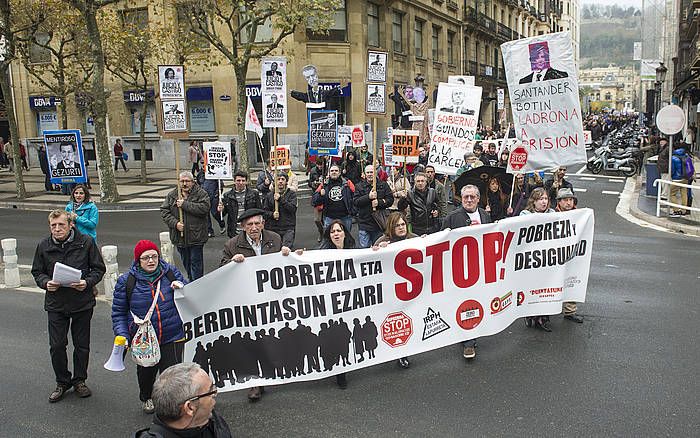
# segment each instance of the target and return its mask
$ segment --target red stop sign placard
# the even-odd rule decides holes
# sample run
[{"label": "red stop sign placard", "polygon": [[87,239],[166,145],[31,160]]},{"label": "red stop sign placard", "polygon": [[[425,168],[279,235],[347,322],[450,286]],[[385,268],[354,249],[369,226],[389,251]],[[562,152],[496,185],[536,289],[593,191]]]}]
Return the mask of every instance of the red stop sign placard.
[{"label": "red stop sign placard", "polygon": [[352,136],[353,144],[356,145],[360,145],[365,142],[364,141],[364,133],[361,128],[357,127],[355,127],[352,132]]},{"label": "red stop sign placard", "polygon": [[456,320],[459,326],[466,330],[474,329],[483,319],[484,313],[482,305],[477,300],[466,300],[457,308],[456,315]]},{"label": "red stop sign placard", "polygon": [[405,345],[408,340],[411,336],[413,331],[412,322],[411,318],[402,312],[395,312],[388,315],[383,322],[381,328],[383,341],[393,348]]},{"label": "red stop sign placard", "polygon": [[524,147],[521,146],[514,149],[510,154],[509,163],[512,169],[516,170],[520,170],[526,164],[527,160],[528,154]]}]

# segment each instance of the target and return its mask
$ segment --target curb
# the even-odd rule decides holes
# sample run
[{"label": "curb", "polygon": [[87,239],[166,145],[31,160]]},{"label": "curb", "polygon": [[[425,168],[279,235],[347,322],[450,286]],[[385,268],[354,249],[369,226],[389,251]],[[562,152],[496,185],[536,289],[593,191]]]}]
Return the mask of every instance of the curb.
[{"label": "curb", "polygon": [[649,223],[666,229],[675,232],[697,237],[700,237],[700,226],[695,226],[675,223],[667,219],[648,214],[639,209],[638,204],[639,197],[640,177],[634,178],[634,186],[630,201],[630,214],[635,217]]},{"label": "curb", "polygon": [[[44,211],[48,212],[57,209],[61,209],[65,208],[66,202],[56,203],[50,203],[38,201],[37,202],[29,201],[0,201],[0,209],[12,209],[32,211]],[[133,204],[126,201],[120,201],[124,204],[112,204],[96,203],[97,206],[100,213],[130,211],[140,211],[151,210],[160,208],[160,203],[152,203],[154,204],[144,203]]]}]

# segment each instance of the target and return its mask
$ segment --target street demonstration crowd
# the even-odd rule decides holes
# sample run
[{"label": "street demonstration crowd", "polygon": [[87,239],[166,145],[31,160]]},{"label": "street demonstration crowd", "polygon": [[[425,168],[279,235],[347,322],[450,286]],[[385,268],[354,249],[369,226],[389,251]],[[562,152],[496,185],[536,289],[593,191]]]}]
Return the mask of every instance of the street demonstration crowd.
[{"label": "street demonstration crowd", "polygon": [[[152,425],[135,436],[231,436],[226,421],[212,410],[222,378],[213,383],[208,364],[183,363],[184,326],[174,302],[174,291],[204,275],[203,251],[209,237],[214,236],[213,222],[230,238],[223,247],[220,265],[245,262],[245,258],[280,252],[285,256],[295,249],[299,181],[292,171],[275,173],[268,165],[257,177],[253,188],[248,173],[236,171],[232,188],[219,197],[219,181],[202,179],[198,166],[179,173],[179,186],[168,193],[160,208],[161,218],[170,230],[170,239],[181,257],[184,272],[164,260],[156,243],[142,239],[134,246],[132,266],[118,278],[113,294],[112,317],[114,335],[124,337],[130,348],[137,331],[150,321],[160,348],[160,361],[154,365],[137,365],[139,396],[144,413],[155,413]],[[455,179],[436,174],[434,166],[427,164],[427,149],[421,152],[419,164],[387,169],[378,165],[366,146],[346,153],[344,159],[330,162],[319,156],[308,171],[308,186],[313,192],[311,203],[320,249],[384,248],[394,243],[443,230],[485,224],[519,215],[566,211],[576,208],[576,198],[563,166],[547,177],[542,173],[506,176],[507,150],[500,155],[492,142],[486,150],[477,142],[472,153],[467,153]],[[95,287],[105,273],[105,266],[96,243],[99,214],[86,185],[76,184],[65,209],[52,211],[49,216],[50,236],[38,243],[31,271],[39,288],[46,289],[45,309],[48,313],[50,354],[57,384],[48,401],[59,402],[72,387],[79,398],[92,395],[86,383],[90,340],[90,327],[95,301]],[[52,278],[57,262],[80,270],[80,280],[64,286]],[[550,332],[549,316],[528,317],[525,325]],[[564,318],[574,322],[583,323],[574,303],[564,303]],[[470,360],[476,356],[476,338],[463,343],[463,357]],[[68,369],[67,338],[69,329],[73,340],[73,373]],[[265,387],[251,387],[247,395],[251,401],[260,400]],[[345,373],[335,376],[339,388],[348,386]],[[287,369],[266,369],[266,373],[289,375]],[[402,369],[411,366],[407,357],[397,361]],[[358,226],[357,242],[351,231]],[[334,354],[336,362],[343,356]],[[495,135],[486,131],[484,137]]]}]

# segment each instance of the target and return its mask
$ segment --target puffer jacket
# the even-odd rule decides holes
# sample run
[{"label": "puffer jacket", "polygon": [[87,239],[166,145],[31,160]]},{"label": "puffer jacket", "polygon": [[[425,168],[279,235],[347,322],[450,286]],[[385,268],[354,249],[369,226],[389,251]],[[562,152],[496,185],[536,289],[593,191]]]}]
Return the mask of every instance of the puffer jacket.
[{"label": "puffer jacket", "polygon": [[687,156],[684,148],[678,148],[674,150],[671,163],[671,180],[684,180],[684,169],[685,161]]},{"label": "puffer jacket", "polygon": [[179,214],[176,202],[178,198],[178,189],[176,188],[169,193],[160,207],[161,216],[163,220],[169,228],[171,242],[178,247],[183,247],[197,245],[204,245],[208,239],[208,225],[207,218],[210,208],[210,201],[207,192],[196,184],[192,188],[188,197],[185,201],[182,206],[184,226],[184,236],[181,235],[176,226],[179,220]]},{"label": "puffer jacket", "polygon": [[[112,323],[115,336],[123,336],[128,339],[130,344],[138,328],[137,324],[133,322],[132,312],[140,318],[144,317],[150,308],[159,280],[161,289],[159,297],[151,317],[151,323],[154,328],[160,344],[170,343],[184,338],[183,323],[174,302],[174,291],[166,273],[172,269],[175,278],[184,284],[186,283],[182,274],[176,267],[160,260],[161,275],[152,285],[138,268],[139,262],[135,261],[128,272],[121,275],[117,281],[114,292],[112,307]],[[136,280],[129,302],[127,302],[127,293],[126,288],[129,275],[135,276]]]},{"label": "puffer jacket", "polygon": [[80,233],[91,236],[96,242],[96,230],[99,220],[99,212],[94,202],[90,201],[83,204],[74,211],[74,204],[73,202],[69,202],[66,206],[65,210],[68,212],[75,212],[77,216],[75,222],[76,227]]}]

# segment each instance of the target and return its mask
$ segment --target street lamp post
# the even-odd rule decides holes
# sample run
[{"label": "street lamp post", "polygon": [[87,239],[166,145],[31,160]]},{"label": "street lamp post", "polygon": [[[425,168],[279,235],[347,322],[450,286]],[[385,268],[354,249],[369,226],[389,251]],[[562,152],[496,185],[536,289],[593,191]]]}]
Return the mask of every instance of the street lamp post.
[{"label": "street lamp post", "polygon": [[659,65],[656,69],[656,83],[655,81],[656,94],[655,92],[656,98],[655,113],[658,114],[658,112],[661,108],[662,99],[661,98],[663,83],[665,82],[666,74],[668,70],[661,61]]}]

